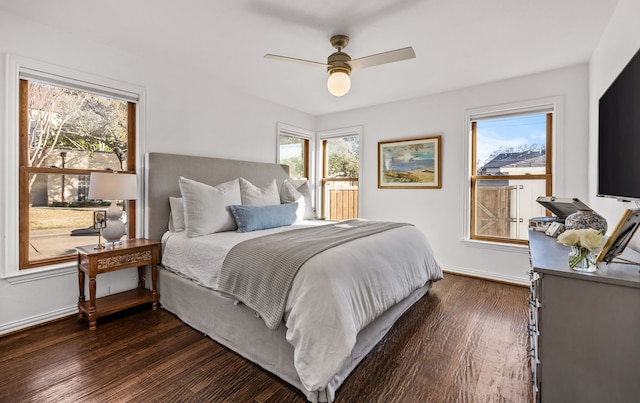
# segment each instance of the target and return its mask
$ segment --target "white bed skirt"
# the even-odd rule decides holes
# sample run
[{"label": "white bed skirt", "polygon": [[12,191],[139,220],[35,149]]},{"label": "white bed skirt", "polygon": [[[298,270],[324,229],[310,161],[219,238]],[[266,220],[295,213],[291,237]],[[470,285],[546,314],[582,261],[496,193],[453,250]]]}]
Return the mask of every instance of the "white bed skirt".
[{"label": "white bed skirt", "polygon": [[159,290],[161,306],[190,326],[284,380],[302,391],[310,402],[332,402],[336,391],[348,375],[389,330],[398,318],[414,303],[424,296],[431,287],[432,282],[415,291],[402,301],[391,308],[358,333],[356,344],[350,357],[325,389],[318,391],[308,391],[302,385],[294,367],[293,348],[285,339],[286,328],[284,323],[276,330],[268,329],[261,318],[257,317],[254,311],[241,304],[235,304],[233,300],[162,268],[159,272]]}]

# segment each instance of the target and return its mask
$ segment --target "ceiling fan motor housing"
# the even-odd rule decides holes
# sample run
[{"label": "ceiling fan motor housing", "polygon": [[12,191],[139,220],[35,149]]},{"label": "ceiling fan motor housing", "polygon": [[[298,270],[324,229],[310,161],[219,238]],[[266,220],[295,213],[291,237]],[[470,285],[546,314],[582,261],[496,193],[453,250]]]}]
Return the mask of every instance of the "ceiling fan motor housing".
[{"label": "ceiling fan motor housing", "polygon": [[343,72],[350,76],[351,68],[348,63],[352,59],[349,55],[341,51],[337,51],[330,55],[327,62],[328,65],[327,70],[330,75],[335,72]]}]

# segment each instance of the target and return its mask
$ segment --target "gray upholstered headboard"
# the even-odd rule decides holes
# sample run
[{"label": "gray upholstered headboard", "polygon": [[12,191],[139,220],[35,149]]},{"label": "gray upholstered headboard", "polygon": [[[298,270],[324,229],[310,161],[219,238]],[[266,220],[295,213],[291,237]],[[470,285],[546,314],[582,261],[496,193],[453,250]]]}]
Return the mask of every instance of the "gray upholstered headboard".
[{"label": "gray upholstered headboard", "polygon": [[211,185],[216,185],[242,176],[257,186],[265,186],[275,177],[279,189],[284,180],[288,178],[288,166],[276,164],[214,158],[160,153],[149,153],[146,157],[145,171],[146,183],[146,196],[145,221],[148,225],[146,236],[151,239],[159,241],[168,228],[169,212],[169,196],[180,197],[179,180],[180,176]]}]

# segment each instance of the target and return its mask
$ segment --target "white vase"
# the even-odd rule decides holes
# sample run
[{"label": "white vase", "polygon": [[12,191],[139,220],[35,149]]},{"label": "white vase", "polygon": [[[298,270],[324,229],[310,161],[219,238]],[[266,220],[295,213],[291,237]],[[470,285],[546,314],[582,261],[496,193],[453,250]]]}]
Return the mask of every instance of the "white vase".
[{"label": "white vase", "polygon": [[572,250],[568,254],[569,258],[569,262],[570,268],[577,271],[590,272],[595,272],[597,268],[596,254],[584,248],[577,246],[571,246]]}]

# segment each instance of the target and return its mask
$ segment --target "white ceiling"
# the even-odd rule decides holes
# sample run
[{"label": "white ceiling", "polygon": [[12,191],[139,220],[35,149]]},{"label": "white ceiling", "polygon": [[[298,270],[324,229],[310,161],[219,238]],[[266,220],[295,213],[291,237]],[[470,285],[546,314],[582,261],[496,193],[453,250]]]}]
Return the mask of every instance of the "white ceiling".
[{"label": "white ceiling", "polygon": [[[581,63],[588,61],[619,0],[318,0],[63,0],[0,0],[0,10],[39,22],[155,60],[176,60],[187,69],[195,65],[222,78],[224,82],[244,92],[315,115],[320,115],[446,91]],[[355,58],[408,46],[414,47],[417,58],[353,72],[351,91],[344,97],[334,97],[326,91],[326,71],[322,68],[265,59],[263,54],[270,53],[323,62],[333,50],[328,39],[335,34],[347,34],[351,40],[345,51]]]}]

